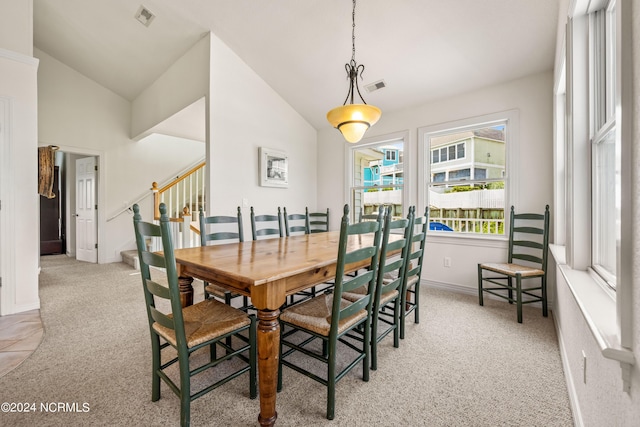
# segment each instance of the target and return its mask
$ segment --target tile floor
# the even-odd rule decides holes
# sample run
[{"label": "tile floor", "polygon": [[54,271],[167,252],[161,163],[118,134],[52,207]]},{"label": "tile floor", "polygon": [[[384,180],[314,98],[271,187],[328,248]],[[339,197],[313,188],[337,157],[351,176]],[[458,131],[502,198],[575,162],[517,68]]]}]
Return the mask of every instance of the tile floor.
[{"label": "tile floor", "polygon": [[0,377],[11,371],[18,366],[32,354],[38,348],[43,336],[43,328],[39,310],[31,310],[31,311],[10,315],[0,317]]}]

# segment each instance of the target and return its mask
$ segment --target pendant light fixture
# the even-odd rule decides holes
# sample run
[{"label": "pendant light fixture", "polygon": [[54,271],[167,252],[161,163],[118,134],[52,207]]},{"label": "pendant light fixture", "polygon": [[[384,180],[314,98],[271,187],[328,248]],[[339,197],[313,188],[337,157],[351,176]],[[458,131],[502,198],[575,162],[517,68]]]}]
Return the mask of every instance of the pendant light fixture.
[{"label": "pendant light fixture", "polygon": [[[353,0],[352,25],[352,57],[349,63],[345,64],[345,68],[350,82],[349,91],[345,100],[342,106],[334,108],[327,113],[327,119],[332,126],[340,131],[346,140],[351,143],[355,143],[360,141],[369,127],[375,124],[379,119],[381,115],[381,110],[374,106],[366,104],[359,90],[357,79],[359,74],[361,79],[365,67],[362,64],[358,65],[355,60],[355,12],[356,0]],[[363,103],[358,104],[354,104],[354,98],[355,90]]]}]

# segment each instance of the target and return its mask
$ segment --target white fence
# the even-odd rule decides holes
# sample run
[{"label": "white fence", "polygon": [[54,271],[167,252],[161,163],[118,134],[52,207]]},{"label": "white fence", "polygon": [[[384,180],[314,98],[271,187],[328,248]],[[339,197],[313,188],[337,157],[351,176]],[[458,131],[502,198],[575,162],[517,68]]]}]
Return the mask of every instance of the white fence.
[{"label": "white fence", "polygon": [[463,192],[441,193],[429,190],[429,205],[434,208],[451,209],[461,208],[462,209],[471,209],[475,208],[486,209],[504,209],[504,190],[500,189],[492,190],[487,189],[483,190],[479,190]]}]

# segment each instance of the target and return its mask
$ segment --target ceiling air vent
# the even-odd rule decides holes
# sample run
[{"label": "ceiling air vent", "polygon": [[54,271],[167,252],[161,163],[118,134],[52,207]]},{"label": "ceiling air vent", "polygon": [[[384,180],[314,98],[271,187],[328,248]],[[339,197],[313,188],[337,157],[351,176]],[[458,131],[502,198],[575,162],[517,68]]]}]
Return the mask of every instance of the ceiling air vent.
[{"label": "ceiling air vent", "polygon": [[151,23],[155,17],[155,15],[148,9],[145,6],[141,5],[136,14],[135,17],[139,22],[148,27]]},{"label": "ceiling air vent", "polygon": [[365,86],[365,90],[366,89],[368,93],[374,92],[375,91],[386,87],[386,82],[385,84],[384,80],[379,80],[381,81],[375,82],[373,83]]}]

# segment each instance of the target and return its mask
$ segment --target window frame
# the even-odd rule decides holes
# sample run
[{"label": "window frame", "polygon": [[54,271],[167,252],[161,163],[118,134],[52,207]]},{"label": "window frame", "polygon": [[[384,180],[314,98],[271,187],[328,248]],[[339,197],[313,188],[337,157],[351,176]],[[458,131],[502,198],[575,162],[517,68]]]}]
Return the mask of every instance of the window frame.
[{"label": "window frame", "polygon": [[[620,134],[617,130],[616,106],[617,102],[616,63],[616,15],[612,13],[616,6],[616,0],[611,0],[596,10],[590,11],[588,15],[589,55],[589,118],[591,161],[590,169],[591,179],[591,213],[590,268],[606,286],[615,291],[617,284],[617,272],[619,268],[619,255],[615,249],[620,246],[621,233],[620,174],[620,153],[621,145]],[[600,165],[606,149],[605,145],[612,132],[614,133],[614,163],[613,179],[616,183],[615,188],[613,214],[614,220],[618,225],[615,231],[615,241],[604,241],[610,230],[603,222],[606,218],[599,221],[600,215],[607,215],[602,208],[602,200],[607,198],[609,171],[602,172]],[[611,254],[612,247],[615,254],[613,271],[605,266],[606,254]]]},{"label": "window frame", "polygon": [[[508,231],[509,223],[509,218],[506,213],[511,205],[518,206],[518,175],[509,171],[518,170],[518,159],[519,111],[515,109],[455,120],[435,125],[418,128],[418,205],[423,212],[429,202],[428,195],[431,173],[431,167],[430,163],[431,153],[429,137],[492,126],[504,123],[507,127],[505,138],[505,173],[502,178],[490,180],[484,179],[483,182],[490,181],[505,181],[505,208],[504,229]],[[445,233],[428,230],[428,235],[445,239],[463,239],[506,242],[508,238],[508,232],[502,235],[494,234],[468,233],[449,232]],[[465,180],[465,184],[475,182],[475,180]],[[467,152],[469,148],[465,148],[465,158]]]},{"label": "window frame", "polygon": [[348,204],[351,210],[350,214],[352,223],[355,221],[356,210],[353,205],[352,194],[352,190],[364,188],[364,186],[354,186],[354,169],[353,165],[354,159],[354,152],[359,149],[379,146],[396,142],[402,142],[403,146],[403,153],[401,157],[399,153],[396,154],[397,158],[403,158],[403,183],[394,185],[392,187],[402,187],[402,202],[403,216],[407,215],[407,210],[410,203],[409,195],[410,193],[410,178],[411,168],[410,166],[412,157],[409,135],[409,131],[401,131],[388,134],[368,137],[363,138],[360,142],[354,144],[350,143],[345,145],[345,167],[346,175],[344,193],[344,203]]}]

